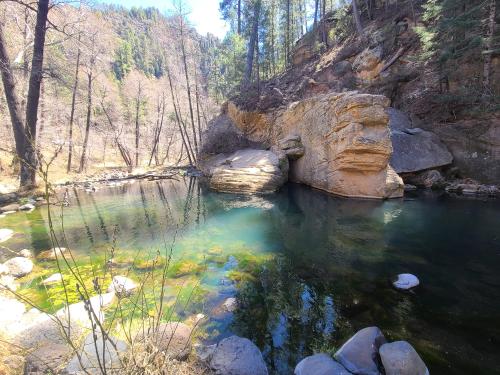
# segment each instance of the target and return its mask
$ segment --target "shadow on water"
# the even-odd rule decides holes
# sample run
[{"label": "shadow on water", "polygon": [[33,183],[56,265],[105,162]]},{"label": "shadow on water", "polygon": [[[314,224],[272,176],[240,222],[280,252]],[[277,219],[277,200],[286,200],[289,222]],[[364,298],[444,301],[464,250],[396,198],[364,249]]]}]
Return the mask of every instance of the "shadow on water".
[{"label": "shadow on water", "polygon": [[[118,248],[131,254],[160,247],[178,232],[173,254],[179,268],[196,269],[174,276],[172,288],[181,283],[200,282],[199,298],[181,316],[202,312],[210,317],[204,327],[208,343],[233,334],[252,338],[262,350],[272,372],[276,374],[290,374],[298,361],[306,355],[320,351],[332,353],[356,331],[367,326],[378,325],[389,340],[409,340],[422,355],[432,374],[499,374],[500,314],[500,232],[500,202],[460,201],[437,195],[424,196],[403,200],[379,201],[342,199],[299,185],[288,185],[279,193],[262,197],[235,196],[211,192],[194,177],[179,180],[144,182],[101,190],[94,195],[73,189],[71,205],[64,210],[65,235],[75,252],[84,256],[110,242],[109,228],[116,228]],[[36,210],[24,219],[21,213],[4,219],[19,232],[30,233],[31,244],[37,252],[49,247],[44,210]],[[400,293],[390,287],[390,278],[403,271],[417,274],[423,284],[412,293]],[[237,296],[240,306],[233,312],[222,311],[220,307],[225,298]],[[14,247],[22,248],[31,245],[20,238]],[[203,264],[203,272],[195,264]]]}]

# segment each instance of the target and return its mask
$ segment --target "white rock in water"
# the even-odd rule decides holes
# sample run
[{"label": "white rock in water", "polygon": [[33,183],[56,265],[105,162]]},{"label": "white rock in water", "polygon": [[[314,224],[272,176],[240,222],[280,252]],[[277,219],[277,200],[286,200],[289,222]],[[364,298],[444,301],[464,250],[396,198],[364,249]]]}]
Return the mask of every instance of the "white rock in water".
[{"label": "white rock in water", "polygon": [[238,303],[236,298],[232,297],[226,299],[222,306],[223,306],[224,310],[228,312],[233,312],[236,310]]},{"label": "white rock in water", "polygon": [[27,258],[21,257],[16,257],[11,259],[3,264],[9,269],[9,273],[14,277],[19,278],[24,276],[30,273],[33,269],[33,262]]},{"label": "white rock in water", "polygon": [[12,237],[14,233],[12,230],[3,228],[5,229],[0,229],[0,243],[8,240]]},{"label": "white rock in water", "polygon": [[133,291],[133,290],[137,288],[137,284],[132,280],[126,277],[122,276],[114,276],[112,282],[108,288],[108,292],[115,292],[119,297],[130,295]]},{"label": "white rock in water", "polygon": [[419,280],[415,275],[406,273],[407,274],[400,274],[397,276],[397,280],[393,282],[393,286],[398,289],[403,290],[408,290],[415,287],[419,285]]},{"label": "white rock in water", "polygon": [[46,285],[51,285],[60,282],[62,279],[62,275],[61,273],[57,273],[52,275],[46,279],[42,281],[42,284],[48,286]]},{"label": "white rock in water", "polygon": [[30,203],[26,203],[28,204],[25,204],[19,207],[19,210],[22,211],[31,211],[35,209],[35,206],[32,204]]}]

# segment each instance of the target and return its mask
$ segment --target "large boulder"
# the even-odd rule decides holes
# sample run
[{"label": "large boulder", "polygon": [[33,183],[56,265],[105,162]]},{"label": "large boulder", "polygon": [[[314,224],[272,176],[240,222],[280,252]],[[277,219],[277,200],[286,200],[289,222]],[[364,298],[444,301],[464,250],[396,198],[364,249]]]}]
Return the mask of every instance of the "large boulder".
[{"label": "large boulder", "polygon": [[100,375],[104,372],[100,368],[104,368],[108,373],[112,373],[121,369],[121,361],[120,357],[127,351],[128,345],[123,341],[110,337],[104,340],[102,334],[97,334],[95,338],[93,333],[88,335],[85,339],[82,350],[79,354],[80,358],[75,354],[63,372],[62,374],[75,375],[84,373],[94,375]]},{"label": "large boulder", "polygon": [[337,362],[332,359],[328,354],[320,353],[305,358],[298,363],[294,371],[294,375],[349,375],[350,373],[341,365]]},{"label": "large boulder", "polygon": [[428,375],[429,372],[425,364],[412,346],[407,341],[398,341],[391,343],[386,343],[380,347],[379,351],[381,359],[386,375]]},{"label": "large boulder", "polygon": [[349,371],[354,374],[371,375],[379,375],[379,371],[377,361],[378,351],[381,345],[385,344],[386,340],[379,328],[375,327],[368,327],[359,331],[346,342],[334,355],[335,359],[339,362]]},{"label": "large boulder", "polygon": [[441,141],[437,135],[431,132],[423,130],[419,128],[413,128],[410,119],[402,112],[393,108],[388,108],[389,120],[393,150],[390,162],[391,165],[397,173],[410,173],[445,166],[452,163],[453,157],[446,147]]},{"label": "large boulder", "polygon": [[[22,348],[30,349],[27,358],[27,372],[34,372],[38,371],[43,372],[63,369],[75,353],[68,343],[68,337],[75,345],[82,341],[91,331],[95,322],[90,321],[86,304],[82,301],[61,309],[52,316],[35,309],[30,310],[15,323],[6,328],[3,333],[8,336],[12,337],[15,344]],[[102,309],[112,303],[114,299],[114,294],[110,293],[91,297],[88,302],[99,320],[103,323],[105,315]]]},{"label": "large boulder", "polygon": [[147,343],[152,344],[161,351],[168,353],[169,357],[179,360],[185,360],[190,354],[192,347],[193,328],[181,322],[171,322],[167,323],[161,323],[158,327],[141,330],[136,336],[136,341],[140,343]]},{"label": "large boulder", "polygon": [[287,181],[288,173],[288,161],[285,154],[277,154],[271,151],[250,149],[244,149],[227,156],[223,155],[217,156],[206,162],[203,168],[205,172],[210,178],[210,188],[217,191],[231,193],[249,194],[256,193],[270,193],[276,191]]},{"label": "large boulder", "polygon": [[8,268],[10,274],[15,277],[18,278],[28,275],[33,269],[33,262],[29,259],[22,257],[16,257],[11,259],[4,263],[4,266]]},{"label": "large boulder", "polygon": [[267,375],[268,371],[260,351],[250,340],[236,336],[232,336],[222,340],[217,346],[213,354],[210,362],[210,366],[214,371],[216,375]]}]

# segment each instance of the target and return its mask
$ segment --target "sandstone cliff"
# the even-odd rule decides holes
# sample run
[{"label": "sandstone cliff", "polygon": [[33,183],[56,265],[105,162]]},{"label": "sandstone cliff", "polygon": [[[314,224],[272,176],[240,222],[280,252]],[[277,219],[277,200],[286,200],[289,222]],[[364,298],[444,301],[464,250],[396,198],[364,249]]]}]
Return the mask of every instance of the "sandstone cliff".
[{"label": "sandstone cliff", "polygon": [[[229,102],[225,111],[212,125],[212,133],[220,126],[227,127],[228,119],[250,141],[270,148],[277,154],[286,153],[290,160],[290,180],[301,183],[339,195],[350,197],[373,198],[386,198],[401,197],[403,193],[403,182],[389,165],[392,149],[386,109],[389,104],[387,97],[348,92],[346,93],[328,93],[292,103],[285,107],[268,112],[248,111],[238,107],[235,103]],[[233,174],[227,172],[223,174],[217,173],[216,181]],[[205,141],[204,148],[207,152],[210,147]],[[229,136],[225,143],[233,144]],[[238,134],[233,129],[231,134]]]}]

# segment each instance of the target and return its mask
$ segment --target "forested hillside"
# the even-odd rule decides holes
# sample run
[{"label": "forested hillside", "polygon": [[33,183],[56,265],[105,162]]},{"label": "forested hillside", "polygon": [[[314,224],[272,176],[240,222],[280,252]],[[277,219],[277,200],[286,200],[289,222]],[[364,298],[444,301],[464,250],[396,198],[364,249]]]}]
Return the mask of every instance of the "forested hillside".
[{"label": "forested hillside", "polygon": [[[180,5],[171,16],[162,15],[157,9],[125,8],[104,5],[91,7],[60,4],[50,8],[45,46],[45,58],[41,83],[36,141],[44,157],[43,165],[55,156],[53,172],[92,172],[97,167],[127,166],[131,167],[193,163],[200,134],[214,109],[207,92],[207,73],[204,57],[210,44],[207,39],[197,34],[187,23],[183,9]],[[3,39],[15,78],[22,113],[25,112],[30,74],[36,13],[22,4],[3,2],[1,8]],[[0,100],[1,134],[2,138],[1,163],[2,173],[14,173],[19,167],[13,152],[15,145],[7,100],[2,86]]]}]

